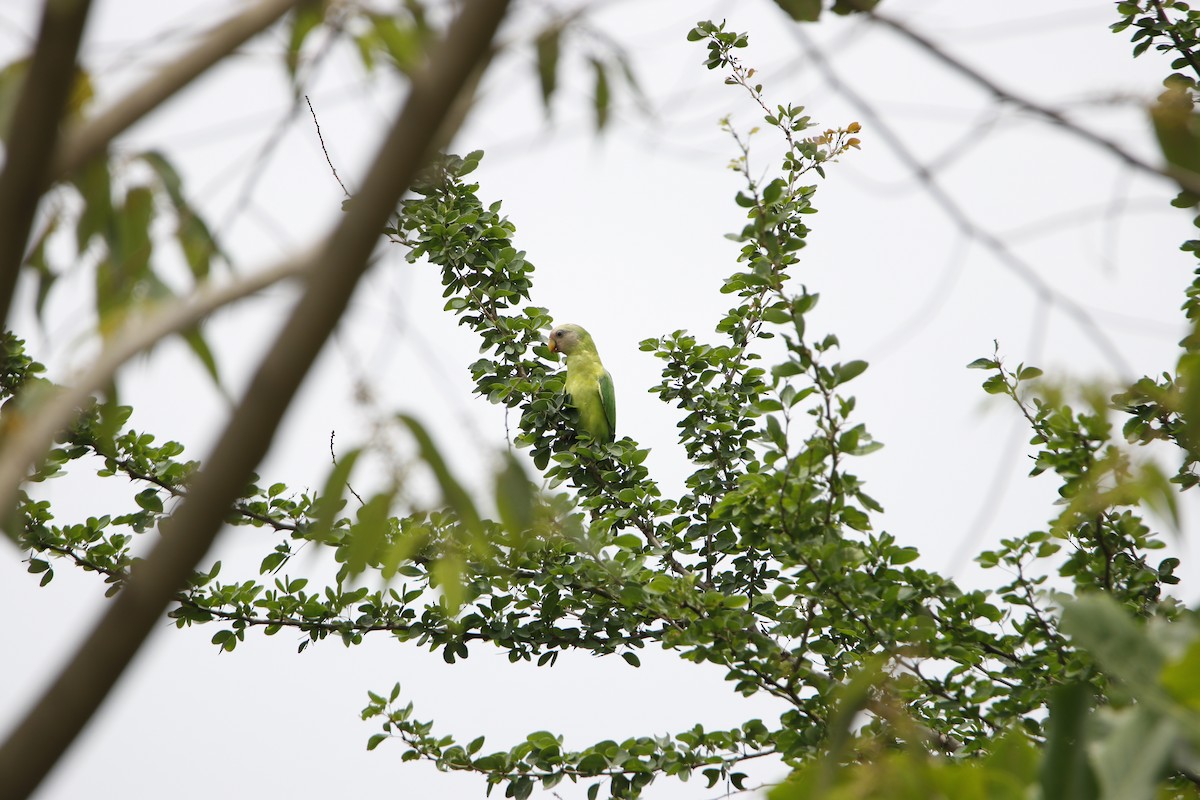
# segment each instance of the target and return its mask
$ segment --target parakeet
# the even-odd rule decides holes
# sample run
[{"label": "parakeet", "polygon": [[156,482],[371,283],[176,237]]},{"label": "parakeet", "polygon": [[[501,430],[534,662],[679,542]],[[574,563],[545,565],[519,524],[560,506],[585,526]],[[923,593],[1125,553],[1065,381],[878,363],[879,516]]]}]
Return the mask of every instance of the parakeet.
[{"label": "parakeet", "polygon": [[616,414],[614,385],[610,374],[603,366],[591,335],[579,325],[565,324],[552,329],[549,339],[549,349],[553,352],[561,352],[566,356],[567,368],[565,388],[578,412],[580,427],[597,442],[606,443],[614,440]]}]

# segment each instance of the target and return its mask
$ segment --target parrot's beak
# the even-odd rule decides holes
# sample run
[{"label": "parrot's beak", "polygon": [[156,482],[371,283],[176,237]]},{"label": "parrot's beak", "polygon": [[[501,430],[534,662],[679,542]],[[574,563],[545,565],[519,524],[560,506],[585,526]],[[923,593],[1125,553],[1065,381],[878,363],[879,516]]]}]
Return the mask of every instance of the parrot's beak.
[{"label": "parrot's beak", "polygon": [[558,352],[558,350],[554,339],[550,337],[548,344],[548,349],[553,353]]}]

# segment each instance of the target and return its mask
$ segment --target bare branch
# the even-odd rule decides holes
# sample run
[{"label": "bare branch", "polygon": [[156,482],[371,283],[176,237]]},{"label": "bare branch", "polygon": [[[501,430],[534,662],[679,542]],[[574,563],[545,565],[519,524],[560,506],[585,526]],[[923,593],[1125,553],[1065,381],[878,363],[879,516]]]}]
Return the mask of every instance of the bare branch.
[{"label": "bare branch", "polygon": [[931,198],[963,234],[987,247],[1001,264],[1026,284],[1040,300],[1056,307],[1073,320],[1120,373],[1126,376],[1132,375],[1132,369],[1116,344],[1085,308],[1068,295],[1058,291],[1041,277],[1035,268],[1019,256],[999,237],[980,226],[969,216],[938,181],[932,172],[904,143],[867,100],[838,77],[822,51],[799,26],[793,26],[792,34],[809,52],[815,65],[822,73],[829,84],[852,104],[858,107],[863,116],[903,163],[909,167]]},{"label": "bare branch", "polygon": [[3,171],[0,175],[0,329],[4,328],[29,234],[40,198],[50,182],[50,164],[58,138],[59,126],[76,73],[76,57],[90,8],[90,0],[65,0],[45,3],[39,36],[25,81],[13,115],[12,129],[6,146]]},{"label": "bare branch", "polygon": [[258,4],[212,29],[195,47],[172,63],[157,69],[152,77],[102,113],[74,125],[65,133],[63,145],[56,155],[52,173],[55,180],[62,179],[102,153],[112,140],[250,39],[273,24],[300,0],[262,0]]},{"label": "bare branch", "polygon": [[291,399],[342,315],[387,220],[424,161],[455,100],[487,49],[508,5],[507,0],[477,0],[465,6],[425,70],[414,78],[405,104],[367,173],[367,180],[320,253],[305,292],[254,377],[245,396],[200,472],[189,485],[189,496],[163,527],[161,541],[144,561],[136,565],[127,584],[65,666],[0,748],[0,774],[5,775],[5,796],[23,799],[33,792],[100,705],[177,592],[184,585],[219,533],[229,508],[268,449]]},{"label": "bare branch", "polygon": [[1060,112],[1004,89],[988,77],[948,53],[935,42],[895,19],[872,10],[867,12],[873,20],[887,27],[915,44],[959,74],[980,86],[1000,100],[1040,117],[1062,128],[1073,135],[1107,151],[1121,161],[1141,171],[1166,178],[1180,184],[1182,188],[1200,194],[1200,176],[1192,174],[1177,174],[1178,170],[1168,170],[1145,161],[1116,143],[1072,121]]}]

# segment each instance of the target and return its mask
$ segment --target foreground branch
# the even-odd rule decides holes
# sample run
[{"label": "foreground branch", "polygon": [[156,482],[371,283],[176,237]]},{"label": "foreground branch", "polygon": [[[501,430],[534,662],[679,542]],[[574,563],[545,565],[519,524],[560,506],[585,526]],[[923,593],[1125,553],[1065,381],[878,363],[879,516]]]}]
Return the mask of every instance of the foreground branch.
[{"label": "foreground branch", "polygon": [[[15,504],[20,484],[52,445],[56,435],[68,428],[93,395],[111,384],[118,369],[131,359],[172,334],[191,328],[215,311],[285,279],[307,273],[316,260],[315,253],[290,260],[220,288],[206,288],[180,301],[157,310],[146,319],[132,322],[107,344],[85,373],[70,385],[59,388],[53,396],[38,400],[32,412],[16,420],[21,411],[7,412],[14,415],[11,431],[0,454],[0,508],[12,508]],[[5,530],[11,538],[16,538],[17,530]]]},{"label": "foreground branch", "polygon": [[253,7],[213,28],[196,46],[173,62],[157,69],[145,83],[134,89],[104,112],[76,124],[65,133],[63,145],[55,156],[52,174],[55,180],[64,178],[104,151],[112,140],[230,54],[248,40],[272,25],[300,0],[263,0]]},{"label": "foreground branch", "polygon": [[343,313],[386,221],[424,160],[455,99],[486,52],[507,7],[507,0],[476,0],[465,7],[425,70],[414,79],[403,109],[367,173],[367,181],[321,252],[304,294],[258,370],[244,398],[176,514],[163,527],[161,543],[133,571],[128,583],[70,660],[0,749],[0,769],[7,797],[24,798],[31,794],[98,708],[179,589],[183,587],[221,528],[225,517],[268,448],[289,403]]},{"label": "foreground branch", "polygon": [[67,0],[45,3],[38,39],[20,96],[10,122],[12,128],[6,141],[4,166],[0,178],[0,330],[4,329],[21,262],[40,197],[50,182],[49,166],[58,138],[59,126],[74,79],[77,53],[90,8],[90,0]]}]

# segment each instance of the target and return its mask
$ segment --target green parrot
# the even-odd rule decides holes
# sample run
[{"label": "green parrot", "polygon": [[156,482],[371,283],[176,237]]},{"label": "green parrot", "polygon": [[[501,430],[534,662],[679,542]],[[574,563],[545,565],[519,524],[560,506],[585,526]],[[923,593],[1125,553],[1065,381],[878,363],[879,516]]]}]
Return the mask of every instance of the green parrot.
[{"label": "green parrot", "polygon": [[556,327],[550,332],[549,349],[553,352],[561,352],[566,356],[567,368],[565,388],[579,414],[579,426],[597,442],[606,443],[614,441],[616,413],[614,385],[610,374],[603,366],[591,335],[583,328],[574,324],[565,324]]}]

